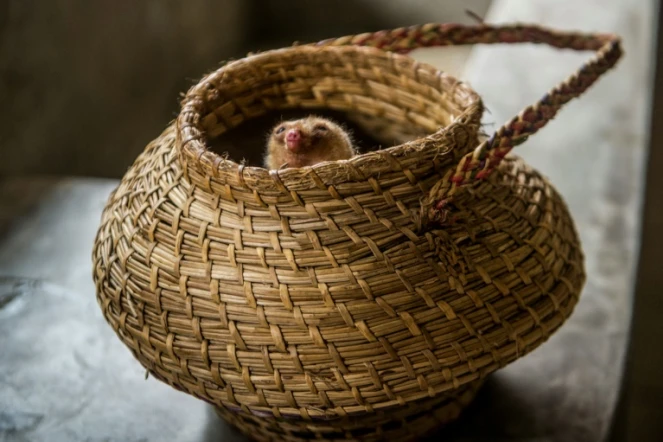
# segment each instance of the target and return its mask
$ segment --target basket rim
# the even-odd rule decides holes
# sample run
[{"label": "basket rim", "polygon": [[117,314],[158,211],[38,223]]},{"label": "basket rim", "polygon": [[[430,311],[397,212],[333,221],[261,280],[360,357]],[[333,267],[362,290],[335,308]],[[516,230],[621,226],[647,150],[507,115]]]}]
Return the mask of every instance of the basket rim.
[{"label": "basket rim", "polygon": [[[182,102],[181,110],[176,120],[176,140],[175,145],[187,174],[194,173],[202,174],[204,179],[212,178],[218,183],[247,188],[258,191],[322,188],[332,185],[378,177],[383,173],[399,169],[402,161],[417,155],[426,157],[409,163],[431,160],[437,157],[451,153],[456,145],[455,137],[462,133],[468,137],[477,135],[483,111],[481,96],[466,83],[427,63],[417,61],[408,56],[372,47],[354,46],[319,46],[312,43],[267,51],[245,57],[231,62],[205,76],[187,92]],[[388,59],[394,65],[401,63],[415,70],[415,81],[419,82],[419,72],[424,71],[439,78],[438,84],[452,85],[450,91],[439,85],[439,90],[444,91],[450,95],[450,101],[462,111],[453,117],[453,121],[427,136],[379,150],[359,154],[348,160],[328,161],[305,167],[270,170],[257,166],[247,166],[210,150],[205,130],[201,124],[206,101],[204,94],[211,84],[219,83],[239,69],[254,64],[282,58],[298,52],[311,53],[355,53],[364,58]],[[458,100],[462,95],[464,102]]]}]

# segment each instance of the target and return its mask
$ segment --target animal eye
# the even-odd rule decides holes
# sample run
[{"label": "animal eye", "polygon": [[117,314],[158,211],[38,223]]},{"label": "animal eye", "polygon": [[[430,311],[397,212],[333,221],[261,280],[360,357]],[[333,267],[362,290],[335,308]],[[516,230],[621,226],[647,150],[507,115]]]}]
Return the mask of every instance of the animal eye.
[{"label": "animal eye", "polygon": [[317,131],[325,132],[329,129],[324,125],[318,125],[313,128]]},{"label": "animal eye", "polygon": [[276,129],[275,133],[278,134],[282,133],[285,129],[285,127],[283,126],[281,126]]}]

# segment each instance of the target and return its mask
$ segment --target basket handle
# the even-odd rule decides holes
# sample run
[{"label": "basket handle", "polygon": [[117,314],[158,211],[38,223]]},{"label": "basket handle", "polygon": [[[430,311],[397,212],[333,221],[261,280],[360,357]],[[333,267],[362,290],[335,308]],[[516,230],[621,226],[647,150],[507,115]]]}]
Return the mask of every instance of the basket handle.
[{"label": "basket handle", "polygon": [[537,102],[527,107],[497,130],[492,136],[462,158],[454,171],[433,187],[426,206],[433,209],[441,199],[451,197],[459,187],[487,177],[513,147],[521,143],[549,122],[563,105],[582,94],[602,75],[615,65],[622,54],[619,36],[611,34],[587,34],[572,32],[559,32],[532,25],[495,25],[427,24],[422,25],[350,36],[322,41],[317,45],[347,45],[370,46],[393,52],[407,53],[417,48],[482,43],[486,44],[503,43],[544,43],[560,49],[589,50],[596,52],[592,59],[584,64],[572,75],[552,89]]}]

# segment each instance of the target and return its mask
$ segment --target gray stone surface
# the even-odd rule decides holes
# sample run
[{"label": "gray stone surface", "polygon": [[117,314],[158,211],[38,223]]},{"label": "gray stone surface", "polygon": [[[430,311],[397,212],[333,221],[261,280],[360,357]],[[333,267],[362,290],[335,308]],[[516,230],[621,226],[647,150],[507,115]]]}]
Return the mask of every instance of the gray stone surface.
[{"label": "gray stone surface", "polygon": [[[0,181],[0,208],[6,216],[0,225],[0,413],[0,441],[179,441],[192,442],[242,438],[217,418],[207,405],[152,378],[145,379],[145,372],[105,322],[95,299],[91,273],[90,251],[102,208],[116,182],[105,180],[62,179],[26,179]],[[601,331],[591,332],[598,325],[592,317],[579,320],[574,316],[571,322],[541,348],[493,376],[460,421],[439,433],[450,440],[463,441],[496,440],[500,441],[543,440],[586,441],[597,440],[594,422],[608,405],[603,398],[586,385],[586,375],[601,376],[599,369],[607,353],[616,351]],[[616,391],[617,379],[603,376],[596,380],[605,390]],[[578,410],[578,403],[587,405],[584,410]],[[585,411],[571,416],[569,411]]]},{"label": "gray stone surface", "polygon": [[218,421],[205,404],[151,378],[145,379],[145,372],[105,322],[96,301],[91,275],[91,247],[104,203],[116,182],[103,180],[55,180],[14,179],[0,183],[0,208],[5,217],[0,225],[0,399],[0,441],[42,441],[47,442],[72,441],[197,441],[218,440],[234,433]]}]

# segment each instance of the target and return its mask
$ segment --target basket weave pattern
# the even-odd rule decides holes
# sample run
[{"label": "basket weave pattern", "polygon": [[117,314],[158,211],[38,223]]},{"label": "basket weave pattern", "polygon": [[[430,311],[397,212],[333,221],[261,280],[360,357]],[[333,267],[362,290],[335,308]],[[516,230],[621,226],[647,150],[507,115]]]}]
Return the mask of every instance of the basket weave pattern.
[{"label": "basket weave pattern", "polygon": [[[573,222],[559,194],[540,174],[506,152],[544,125],[567,100],[583,91],[619,58],[619,46],[606,37],[558,37],[546,31],[517,32],[520,28],[427,26],[345,38],[259,54],[232,63],[205,77],[187,93],[178,121],[147,146],[110,197],[92,253],[98,299],[107,320],[138,360],[157,378],[217,406],[219,414],[251,436],[264,440],[346,440],[411,439],[457,417],[487,375],[530,351],[547,339],[571,314],[584,282],[583,258]],[[479,140],[482,101],[468,86],[428,66],[388,51],[405,51],[417,46],[514,40],[531,41],[600,52],[592,63],[483,142]],[[240,165],[209,151],[206,143],[236,126],[270,111],[291,108],[327,108],[387,121],[405,131],[432,134],[396,147],[307,168],[272,171]]]}]

